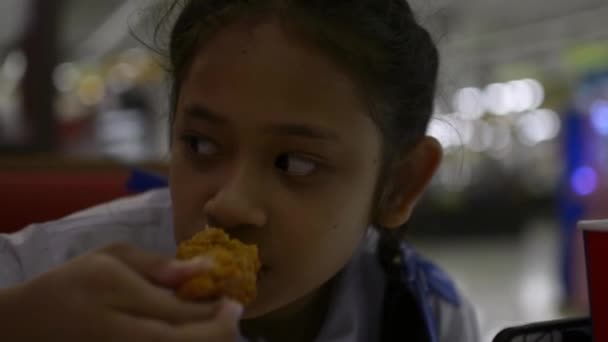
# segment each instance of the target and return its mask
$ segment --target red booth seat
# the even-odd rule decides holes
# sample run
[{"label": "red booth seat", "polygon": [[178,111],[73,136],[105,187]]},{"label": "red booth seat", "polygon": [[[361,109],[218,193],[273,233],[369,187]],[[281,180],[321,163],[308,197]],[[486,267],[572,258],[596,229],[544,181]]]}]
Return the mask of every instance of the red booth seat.
[{"label": "red booth seat", "polygon": [[127,191],[126,185],[130,172],[127,168],[114,168],[116,169],[98,171],[90,170],[62,170],[54,169],[49,171],[41,170],[18,170],[0,171],[0,211],[1,215],[0,226],[0,233],[8,233],[16,231],[32,223],[42,222],[60,218],[71,213],[126,195]]}]

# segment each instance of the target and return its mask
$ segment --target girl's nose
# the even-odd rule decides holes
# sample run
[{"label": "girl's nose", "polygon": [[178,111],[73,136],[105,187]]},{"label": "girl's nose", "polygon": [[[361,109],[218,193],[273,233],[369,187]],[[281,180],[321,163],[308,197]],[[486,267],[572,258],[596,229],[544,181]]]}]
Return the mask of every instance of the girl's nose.
[{"label": "girl's nose", "polygon": [[248,182],[244,177],[240,177],[227,183],[216,192],[213,197],[209,199],[204,208],[204,213],[207,220],[210,225],[228,229],[244,226],[257,227],[264,227],[267,222],[267,216],[264,209],[263,198],[259,198],[262,194],[256,191],[256,184],[252,184],[250,179]]}]

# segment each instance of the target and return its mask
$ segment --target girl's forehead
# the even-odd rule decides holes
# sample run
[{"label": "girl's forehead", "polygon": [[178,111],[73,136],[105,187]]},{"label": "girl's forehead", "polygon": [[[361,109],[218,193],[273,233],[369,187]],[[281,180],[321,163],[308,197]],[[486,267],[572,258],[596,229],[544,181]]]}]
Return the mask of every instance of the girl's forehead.
[{"label": "girl's forehead", "polygon": [[239,115],[241,119],[270,118],[275,117],[320,121],[326,125],[341,126],[361,123],[370,124],[368,109],[358,95],[357,86],[348,74],[321,51],[304,43],[285,33],[279,23],[270,21],[251,26],[236,24],[223,28],[196,53],[181,88],[179,106],[184,107],[200,105],[221,115]]}]

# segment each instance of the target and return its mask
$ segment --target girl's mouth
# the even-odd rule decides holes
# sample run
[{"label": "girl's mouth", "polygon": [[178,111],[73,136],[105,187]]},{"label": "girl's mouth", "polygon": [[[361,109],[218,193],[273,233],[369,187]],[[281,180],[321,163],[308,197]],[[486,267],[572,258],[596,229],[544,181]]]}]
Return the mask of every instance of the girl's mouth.
[{"label": "girl's mouth", "polygon": [[260,269],[257,274],[258,279],[260,279],[262,278],[269,273],[270,269],[270,267],[266,264],[262,264]]}]

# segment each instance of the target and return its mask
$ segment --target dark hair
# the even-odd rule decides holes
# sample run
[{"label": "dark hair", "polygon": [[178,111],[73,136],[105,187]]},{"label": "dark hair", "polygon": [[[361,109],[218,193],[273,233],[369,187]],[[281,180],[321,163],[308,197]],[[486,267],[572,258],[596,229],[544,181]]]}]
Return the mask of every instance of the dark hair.
[{"label": "dark hair", "polygon": [[370,114],[384,136],[383,173],[389,172],[391,164],[425,135],[433,108],[439,61],[437,49],[428,32],[418,24],[406,0],[175,0],[169,2],[155,32],[155,42],[168,26],[169,28],[168,56],[171,86],[171,118],[176,108],[182,80],[197,49],[222,26],[238,19],[274,16],[280,18],[282,24],[317,46],[339,65],[344,66],[360,87],[361,94],[369,105]]}]

